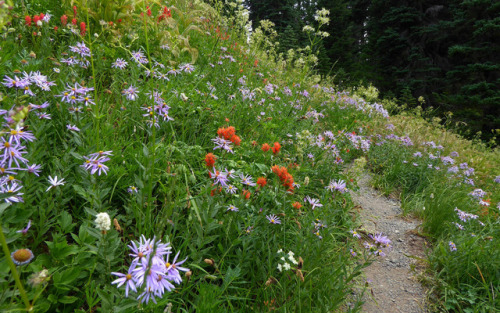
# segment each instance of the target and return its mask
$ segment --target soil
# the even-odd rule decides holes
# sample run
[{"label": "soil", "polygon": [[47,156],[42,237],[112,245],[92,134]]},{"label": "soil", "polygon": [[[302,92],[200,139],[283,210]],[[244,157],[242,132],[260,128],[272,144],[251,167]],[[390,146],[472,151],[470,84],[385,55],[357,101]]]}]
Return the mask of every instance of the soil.
[{"label": "soil", "polygon": [[402,217],[401,203],[397,200],[385,197],[369,185],[371,178],[367,173],[358,183],[360,189],[355,192],[351,192],[351,196],[359,211],[360,232],[366,234],[382,233],[392,241],[392,247],[385,257],[380,257],[364,270],[364,274],[369,287],[365,294],[362,312],[389,313],[395,312],[408,313],[422,313],[427,312],[425,300],[426,296],[426,291],[415,277],[416,273],[415,269],[421,268],[422,262],[425,258],[426,241],[418,235],[419,220],[409,217]]}]

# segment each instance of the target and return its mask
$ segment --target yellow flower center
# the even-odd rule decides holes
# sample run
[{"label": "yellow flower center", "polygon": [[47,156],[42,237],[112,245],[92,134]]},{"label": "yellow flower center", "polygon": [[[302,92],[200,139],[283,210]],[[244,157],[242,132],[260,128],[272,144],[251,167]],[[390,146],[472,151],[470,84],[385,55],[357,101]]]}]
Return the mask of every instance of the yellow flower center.
[{"label": "yellow flower center", "polygon": [[131,274],[127,274],[126,277],[127,280],[131,280],[132,279],[132,275]]},{"label": "yellow flower center", "polygon": [[30,259],[32,257],[32,253],[30,250],[26,249],[20,249],[18,250],[12,254],[14,260],[21,263],[26,261]]}]

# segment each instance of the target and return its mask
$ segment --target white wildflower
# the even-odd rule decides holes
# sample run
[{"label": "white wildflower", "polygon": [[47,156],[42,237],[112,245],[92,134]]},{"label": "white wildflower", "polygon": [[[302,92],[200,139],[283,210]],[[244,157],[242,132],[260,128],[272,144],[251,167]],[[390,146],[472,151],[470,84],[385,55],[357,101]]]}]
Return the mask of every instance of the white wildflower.
[{"label": "white wildflower", "polygon": [[108,213],[107,213],[103,212],[105,213],[100,213],[96,215],[95,224],[96,222],[96,227],[100,230],[104,232],[109,230],[111,225],[111,221],[109,216]]}]

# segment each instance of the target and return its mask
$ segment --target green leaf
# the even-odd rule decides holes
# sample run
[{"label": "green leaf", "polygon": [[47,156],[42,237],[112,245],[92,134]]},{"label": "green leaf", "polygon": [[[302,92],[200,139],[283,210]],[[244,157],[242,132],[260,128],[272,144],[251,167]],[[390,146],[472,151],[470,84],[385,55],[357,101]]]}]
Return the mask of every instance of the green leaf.
[{"label": "green leaf", "polygon": [[4,202],[0,203],[0,217],[5,210],[7,208],[12,204],[7,202]]},{"label": "green leaf", "polygon": [[70,304],[75,302],[80,299],[79,298],[74,296],[65,296],[61,298],[57,301],[60,303],[66,304]]}]

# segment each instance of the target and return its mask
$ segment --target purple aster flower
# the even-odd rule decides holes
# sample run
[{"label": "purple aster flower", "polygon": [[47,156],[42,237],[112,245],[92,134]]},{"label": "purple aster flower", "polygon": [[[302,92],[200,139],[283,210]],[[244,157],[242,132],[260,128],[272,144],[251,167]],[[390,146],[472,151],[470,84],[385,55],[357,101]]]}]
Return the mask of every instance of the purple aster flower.
[{"label": "purple aster flower", "polygon": [[148,63],[148,59],[146,58],[144,54],[141,50],[137,50],[137,51],[132,52],[132,57],[131,59],[136,62],[142,64],[146,64]]},{"label": "purple aster flower", "polygon": [[450,250],[451,251],[457,251],[457,248],[455,244],[451,241],[449,241],[449,245],[448,243]]},{"label": "purple aster flower", "polygon": [[228,173],[224,172],[221,172],[215,169],[215,166],[213,169],[213,173],[209,171],[210,176],[213,180],[214,178],[214,185],[219,184],[223,187],[225,187],[227,186],[228,178]]},{"label": "purple aster flower", "polygon": [[252,182],[252,180],[253,178],[249,175],[240,174],[241,183],[245,185],[252,186],[256,186],[256,183]]},{"label": "purple aster flower", "polygon": [[122,93],[123,94],[125,95],[128,100],[135,101],[138,97],[138,91],[139,89],[131,85],[129,88],[123,90]]},{"label": "purple aster flower", "polygon": [[128,297],[128,294],[130,289],[134,291],[134,292],[138,292],[133,278],[132,273],[136,266],[136,262],[133,262],[130,266],[127,274],[123,274],[118,272],[112,272],[111,274],[119,277],[119,278],[115,280],[110,284],[117,284],[117,287],[120,287],[125,284],[125,296]]},{"label": "purple aster flower", "polygon": [[52,188],[57,186],[64,185],[65,183],[63,178],[59,180],[58,179],[56,175],[53,179],[49,174],[48,179],[50,184],[51,184],[46,190],[46,192],[50,190]]},{"label": "purple aster flower", "polygon": [[269,223],[274,224],[281,224],[280,218],[275,215],[267,215],[266,218],[268,219]]},{"label": "purple aster flower", "polygon": [[129,63],[124,60],[120,58],[117,58],[115,62],[113,63],[111,67],[114,68],[125,69],[128,64]]},{"label": "purple aster flower", "polygon": [[225,189],[227,193],[234,194],[236,193],[238,189],[233,185],[227,185],[227,187]]},{"label": "purple aster flower", "polygon": [[28,231],[31,226],[31,220],[29,220],[27,226],[23,229],[16,231],[18,233],[23,233],[21,234],[26,235]]},{"label": "purple aster flower", "polygon": [[333,181],[330,181],[329,185],[325,187],[327,189],[331,191],[335,191],[334,190],[338,191],[343,194],[344,193],[349,190],[346,187],[346,182],[342,180],[335,181],[331,180]]},{"label": "purple aster flower", "polygon": [[477,219],[478,217],[478,216],[473,214],[467,213],[458,209],[458,208],[453,209],[456,211],[458,216],[461,221],[466,222],[471,219]]},{"label": "purple aster flower", "polygon": [[500,185],[500,175],[499,175],[495,177],[494,182],[499,183]]},{"label": "purple aster flower", "polygon": [[446,165],[451,164],[451,165],[455,163],[455,160],[452,158],[448,156],[446,157],[442,157],[441,159],[443,163],[444,164]]},{"label": "purple aster flower", "polygon": [[229,211],[238,212],[239,210],[238,208],[233,205],[229,205],[229,208],[228,206],[227,211]]},{"label": "purple aster flower", "polygon": [[219,137],[217,137],[211,140],[215,143],[215,148],[212,150],[221,149],[222,149],[232,153],[234,153],[233,151],[232,142],[229,140],[224,140],[226,139]]},{"label": "purple aster flower", "polygon": [[66,126],[68,130],[79,132],[80,132],[80,130],[77,126],[76,128],[76,125],[67,124]]},{"label": "purple aster flower", "polygon": [[130,194],[134,193],[138,193],[138,191],[137,187],[133,186],[130,186],[127,190],[127,192],[132,193]]},{"label": "purple aster flower", "polygon": [[314,211],[315,207],[320,207],[324,206],[320,203],[319,199],[311,198],[308,196],[307,195],[304,199],[304,201],[310,202],[308,203],[311,204],[312,208],[312,211],[313,209]]},{"label": "purple aster flower", "polygon": [[167,271],[168,279],[178,284],[182,283],[182,279],[179,271],[188,272],[189,270],[190,269],[184,267],[178,266],[183,264],[187,259],[187,256],[184,260],[177,262],[178,257],[180,252],[178,252],[171,263],[169,263],[169,259],[168,255],[167,258],[165,262],[165,267]]},{"label": "purple aster flower", "polygon": [[10,203],[14,202],[15,203],[23,202],[23,198],[21,196],[24,194],[19,192],[19,190],[24,187],[20,185],[16,182],[14,182],[10,185],[8,185],[7,180],[8,182],[8,178],[5,180],[3,180],[0,186],[0,194],[7,194],[7,197],[3,199],[5,202]]},{"label": "purple aster flower", "polygon": [[370,236],[372,239],[377,245],[378,246],[389,247],[391,242],[391,240],[386,236],[385,236],[381,233],[374,235],[370,235]]},{"label": "purple aster flower", "polygon": [[350,230],[349,233],[351,233],[354,238],[361,239],[361,235],[359,235],[356,231]]},{"label": "purple aster flower", "polygon": [[30,84],[29,80],[21,79],[16,76],[13,77],[15,78],[10,78],[10,77],[6,75],[4,78],[4,80],[3,85],[9,88],[17,88],[21,89],[24,88]]},{"label": "purple aster flower", "polygon": [[51,119],[51,115],[45,112],[35,112],[35,116],[36,114],[39,119],[46,119],[50,120]]},{"label": "purple aster flower", "polygon": [[479,189],[476,189],[472,192],[468,194],[470,195],[474,198],[478,199],[483,198],[486,194],[486,192],[481,189],[477,188]]}]

